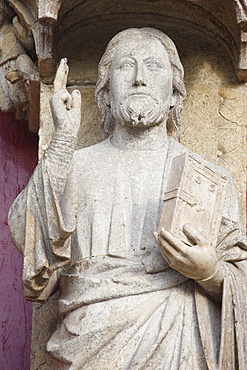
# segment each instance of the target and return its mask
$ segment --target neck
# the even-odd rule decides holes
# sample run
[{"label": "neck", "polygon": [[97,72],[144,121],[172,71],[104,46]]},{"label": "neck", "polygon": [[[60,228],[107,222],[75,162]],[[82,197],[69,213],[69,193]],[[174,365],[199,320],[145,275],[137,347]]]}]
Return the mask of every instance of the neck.
[{"label": "neck", "polygon": [[111,143],[115,146],[122,149],[137,150],[152,150],[152,151],[164,149],[167,147],[168,140],[166,128],[166,124],[165,123],[155,126],[142,129],[134,127],[128,128],[117,123],[115,127],[114,132],[111,138]]}]

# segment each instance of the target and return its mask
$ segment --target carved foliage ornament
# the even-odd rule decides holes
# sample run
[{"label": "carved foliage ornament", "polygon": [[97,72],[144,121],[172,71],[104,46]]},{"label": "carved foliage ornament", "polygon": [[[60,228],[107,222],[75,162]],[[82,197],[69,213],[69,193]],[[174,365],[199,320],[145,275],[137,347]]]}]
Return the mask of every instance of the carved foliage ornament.
[{"label": "carved foliage ornament", "polygon": [[0,107],[2,111],[15,111],[16,117],[17,119],[28,118],[29,110],[29,100],[30,80],[36,79],[37,75],[35,65],[35,58],[33,37],[31,32],[14,12],[5,0],[0,0],[0,74],[1,78],[0,89]]}]

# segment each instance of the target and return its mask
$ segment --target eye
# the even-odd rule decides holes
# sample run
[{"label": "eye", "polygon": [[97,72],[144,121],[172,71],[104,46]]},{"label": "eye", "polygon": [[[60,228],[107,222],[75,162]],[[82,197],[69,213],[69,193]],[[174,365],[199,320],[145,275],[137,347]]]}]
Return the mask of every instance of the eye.
[{"label": "eye", "polygon": [[149,70],[154,70],[161,69],[162,67],[162,65],[158,62],[154,60],[147,62],[147,64],[146,65]]},{"label": "eye", "polygon": [[130,61],[125,61],[120,64],[120,69],[126,70],[131,69],[134,67],[134,63]]}]

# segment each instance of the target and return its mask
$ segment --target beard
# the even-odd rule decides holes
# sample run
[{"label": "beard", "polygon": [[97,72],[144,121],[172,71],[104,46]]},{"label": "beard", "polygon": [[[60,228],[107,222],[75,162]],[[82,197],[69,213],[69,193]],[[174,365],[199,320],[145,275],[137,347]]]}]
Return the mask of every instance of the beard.
[{"label": "beard", "polygon": [[153,98],[149,95],[135,94],[136,95],[131,95],[124,99],[125,100],[112,106],[112,114],[115,120],[119,121],[122,126],[133,127],[139,127],[146,128],[158,125],[165,121],[167,117],[167,108],[164,103],[157,100]]}]

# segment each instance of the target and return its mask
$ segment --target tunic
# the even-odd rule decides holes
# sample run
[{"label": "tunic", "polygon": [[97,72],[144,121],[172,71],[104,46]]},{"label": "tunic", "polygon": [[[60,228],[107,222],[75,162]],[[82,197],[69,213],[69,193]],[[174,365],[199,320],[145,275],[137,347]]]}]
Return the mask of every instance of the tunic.
[{"label": "tunic", "polygon": [[185,369],[245,369],[247,365],[245,335],[242,329],[246,322],[247,318],[241,307],[246,307],[246,288],[245,284],[247,244],[241,228],[236,192],[229,175],[222,169],[216,168],[229,178],[229,183],[223,211],[221,227],[216,248],[218,258],[224,269],[224,278],[222,304],[207,290],[169,267],[163,258],[152,234],[157,228],[162,209],[162,195],[165,190],[173,157],[189,150],[171,138],[166,149],[150,151],[128,151],[113,146],[110,139],[91,147],[74,152],[62,147],[61,142],[55,138],[47,157],[42,159],[28,185],[13,205],[10,214],[10,225],[14,241],[24,255],[23,278],[28,299],[45,300],[51,293],[58,278],[60,283],[59,311],[62,322],[48,343],[48,351],[54,357],[54,369]]}]

